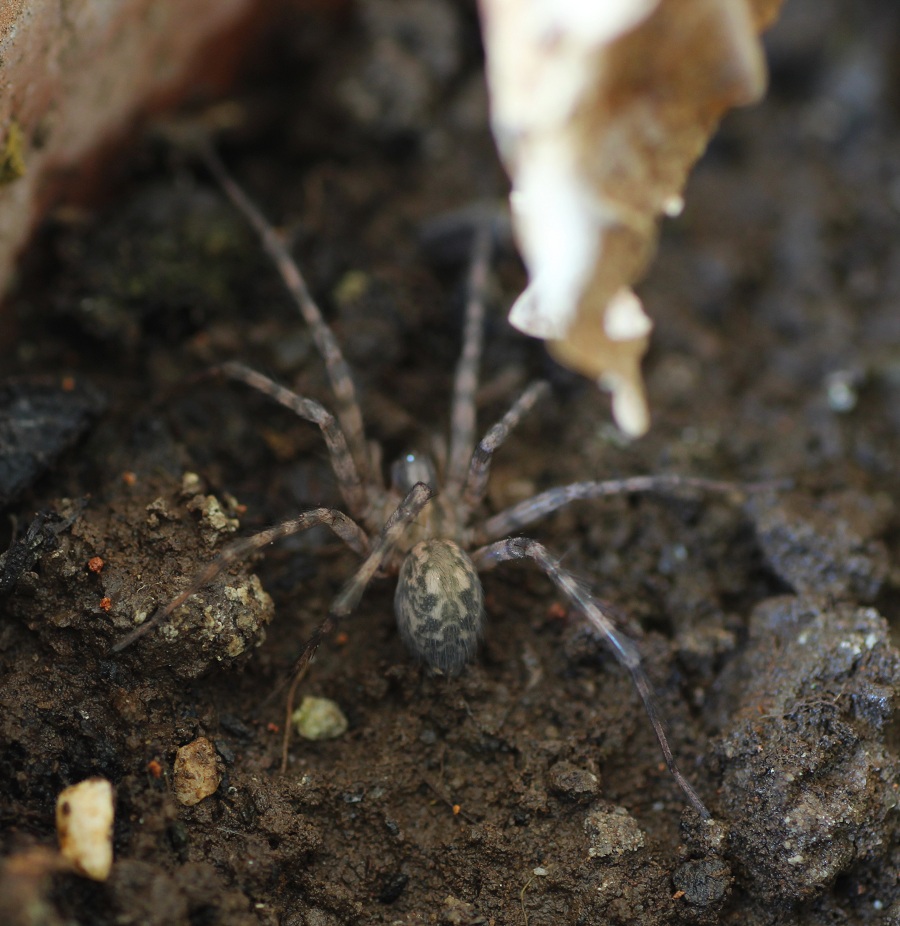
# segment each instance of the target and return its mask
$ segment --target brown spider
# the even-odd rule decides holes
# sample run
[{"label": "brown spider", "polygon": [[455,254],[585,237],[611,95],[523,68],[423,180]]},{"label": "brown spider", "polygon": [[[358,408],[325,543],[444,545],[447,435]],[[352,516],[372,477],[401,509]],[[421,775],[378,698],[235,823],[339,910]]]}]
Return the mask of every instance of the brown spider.
[{"label": "brown spider", "polygon": [[440,473],[428,456],[409,453],[392,465],[390,487],[383,482],[380,447],[367,441],[350,371],[333,334],[309,292],[300,271],[278,235],[226,171],[214,152],[205,150],[205,161],[229,198],[255,228],[310,329],[325,366],[336,401],[334,417],[320,403],[294,393],[239,363],[229,362],[216,370],[265,394],[321,429],[348,515],[339,510],[319,507],[231,545],[189,582],[184,591],[113,647],[119,652],[152,629],[232,563],[278,539],[324,524],[364,560],[335,598],[326,617],[306,645],[295,667],[295,685],[323,638],[354,610],[373,577],[399,574],[394,607],[401,637],[415,656],[437,672],[458,675],[474,656],[484,625],[483,591],[478,574],[509,560],[530,560],[541,569],[610,645],[618,661],[630,672],[671,772],[691,804],[704,819],[711,814],[676,766],[638,649],[615,626],[609,610],[538,541],[509,535],[576,500],[661,489],[693,488],[733,492],[735,484],[677,476],[646,476],[606,481],[585,481],[549,489],[484,519],[481,514],[493,454],[549,386],[541,381],[530,385],[476,445],[475,397],[483,338],[484,292],[488,275],[490,231],[479,233],[471,264],[462,353],[456,369],[447,460]]}]

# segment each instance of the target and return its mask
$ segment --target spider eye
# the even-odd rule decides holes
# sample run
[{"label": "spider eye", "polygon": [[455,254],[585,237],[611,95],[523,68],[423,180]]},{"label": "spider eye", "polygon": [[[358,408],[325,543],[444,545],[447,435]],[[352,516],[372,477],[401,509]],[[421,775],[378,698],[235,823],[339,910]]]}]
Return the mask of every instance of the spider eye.
[{"label": "spider eye", "polygon": [[421,482],[433,488],[437,487],[437,475],[435,467],[429,456],[412,451],[403,455],[393,464],[391,473],[393,486],[403,495],[410,491],[415,484]]}]

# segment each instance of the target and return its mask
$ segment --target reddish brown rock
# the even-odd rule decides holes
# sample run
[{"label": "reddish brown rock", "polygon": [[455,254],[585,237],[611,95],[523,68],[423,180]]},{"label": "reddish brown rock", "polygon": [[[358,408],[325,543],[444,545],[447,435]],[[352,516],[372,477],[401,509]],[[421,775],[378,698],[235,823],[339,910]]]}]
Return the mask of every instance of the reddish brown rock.
[{"label": "reddish brown rock", "polygon": [[47,206],[61,198],[82,202],[90,197],[116,150],[146,115],[166,109],[187,96],[209,95],[226,86],[245,48],[282,6],[299,0],[194,0],[189,8],[175,0],[83,0],[62,4],[52,0],[10,0],[0,5],[0,277],[0,294],[8,287],[15,260]]}]

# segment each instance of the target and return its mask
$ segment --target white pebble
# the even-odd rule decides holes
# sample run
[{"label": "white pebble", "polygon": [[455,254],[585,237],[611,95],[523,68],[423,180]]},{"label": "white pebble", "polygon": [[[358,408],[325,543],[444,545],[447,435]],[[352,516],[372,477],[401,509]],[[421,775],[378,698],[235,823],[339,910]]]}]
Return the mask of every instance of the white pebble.
[{"label": "white pebble", "polygon": [[107,780],[97,776],[65,788],[58,796],[56,807],[56,823],[61,854],[69,861],[77,872],[96,881],[104,881],[109,877],[113,859],[113,848],[114,794],[112,784]]},{"label": "white pebble", "polygon": [[218,789],[222,779],[221,764],[212,742],[203,736],[179,748],[176,754],[173,776],[173,786],[176,799],[184,805],[193,806],[212,794]]},{"label": "white pebble", "polygon": [[307,696],[303,698],[301,705],[292,713],[292,720],[299,734],[307,740],[318,740],[336,738],[344,734],[348,728],[348,720],[337,703],[330,699]]}]

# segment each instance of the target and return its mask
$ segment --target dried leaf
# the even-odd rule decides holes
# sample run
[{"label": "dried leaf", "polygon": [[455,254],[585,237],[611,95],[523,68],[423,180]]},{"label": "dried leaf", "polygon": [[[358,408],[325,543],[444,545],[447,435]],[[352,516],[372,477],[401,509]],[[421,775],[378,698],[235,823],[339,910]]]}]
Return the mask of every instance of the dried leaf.
[{"label": "dried leaf", "polygon": [[757,34],[776,16],[781,0],[620,0],[614,3],[579,0],[481,0],[494,135],[513,182],[512,204],[517,236],[530,276],[529,286],[513,307],[509,320],[524,332],[550,340],[550,350],[564,363],[595,379],[613,392],[613,411],[619,425],[631,435],[645,432],[649,419],[639,366],[652,327],[631,287],[647,267],[655,247],[659,216],[680,212],[682,190],[690,167],[698,159],[724,110],[755,101],[765,90],[765,65]]}]

